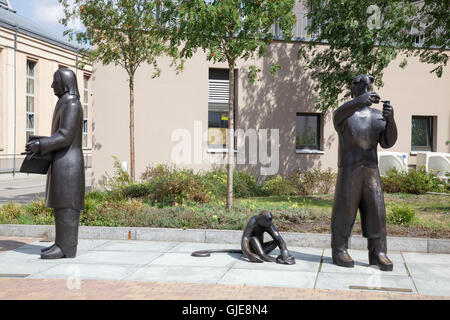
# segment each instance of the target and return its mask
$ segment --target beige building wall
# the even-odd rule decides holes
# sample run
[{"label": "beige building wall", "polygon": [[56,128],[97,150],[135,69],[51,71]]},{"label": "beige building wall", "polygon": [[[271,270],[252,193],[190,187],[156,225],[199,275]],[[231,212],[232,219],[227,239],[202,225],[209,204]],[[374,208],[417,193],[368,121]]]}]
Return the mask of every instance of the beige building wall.
[{"label": "beige building wall", "polygon": [[[136,171],[138,178],[148,165],[159,163],[174,164],[174,154],[183,142],[190,151],[187,163],[177,165],[197,169],[207,169],[213,166],[207,160],[224,158],[225,153],[209,153],[205,136],[208,125],[208,68],[227,68],[226,64],[214,64],[207,62],[205,54],[200,52],[186,63],[184,71],[178,75],[169,67],[170,60],[160,59],[161,77],[151,79],[152,68],[145,64],[136,73],[135,88],[136,118],[135,124],[136,144]],[[295,146],[296,126],[296,114],[300,112],[318,112],[314,107],[313,83],[296,58],[300,42],[286,44],[278,41],[270,46],[275,61],[283,66],[274,76],[269,74],[270,60],[258,59],[247,62],[238,61],[237,66],[238,77],[236,95],[237,104],[236,129],[279,129],[279,169],[277,173],[283,174],[297,169],[326,168],[337,169],[337,157],[338,139],[331,120],[331,112],[325,113],[322,124],[321,152],[298,153]],[[420,63],[415,59],[410,59],[408,67],[404,70],[398,68],[401,57],[389,66],[384,77],[385,87],[377,90],[383,99],[389,99],[394,107],[399,131],[399,138],[392,151],[408,152],[411,164],[415,164],[415,156],[411,154],[411,123],[413,115],[437,116],[436,152],[450,152],[450,147],[444,144],[450,136],[450,85],[450,67],[446,68],[441,79],[428,73],[432,66]],[[93,135],[93,164],[94,186],[102,185],[109,176],[113,175],[113,161],[112,156],[116,156],[129,167],[129,97],[126,71],[118,67],[95,64],[94,68]],[[247,77],[249,65],[255,65],[262,69],[262,81],[250,84]],[[261,168],[268,165],[248,165],[238,166],[243,169],[253,170],[257,174],[261,174]],[[183,135],[189,139],[179,139]]]},{"label": "beige building wall", "polygon": [[[0,122],[1,126],[0,133],[0,157],[3,169],[10,167],[13,154],[20,159],[24,158],[19,154],[25,150],[26,138],[26,70],[27,60],[35,61],[35,125],[34,135],[50,136],[53,112],[57,99],[51,87],[54,72],[61,66],[67,67],[76,72],[81,99],[83,104],[84,75],[90,78],[88,85],[89,89],[88,126],[88,143],[85,153],[90,155],[92,147],[92,67],[88,65],[83,69],[76,69],[77,54],[75,50],[71,50],[19,33],[17,40],[17,50],[14,50],[14,31],[0,27]],[[21,160],[17,160],[16,169],[20,168]],[[14,87],[14,70],[16,74],[16,87]],[[13,101],[16,96],[16,102]]]}]

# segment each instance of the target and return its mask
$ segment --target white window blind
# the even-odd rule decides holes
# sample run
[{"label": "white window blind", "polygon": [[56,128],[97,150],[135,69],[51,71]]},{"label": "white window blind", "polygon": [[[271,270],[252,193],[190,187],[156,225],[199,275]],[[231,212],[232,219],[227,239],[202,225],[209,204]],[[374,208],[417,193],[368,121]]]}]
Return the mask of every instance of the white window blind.
[{"label": "white window blind", "polygon": [[225,80],[209,79],[208,98],[208,102],[214,104],[228,104],[229,94],[229,81]]}]

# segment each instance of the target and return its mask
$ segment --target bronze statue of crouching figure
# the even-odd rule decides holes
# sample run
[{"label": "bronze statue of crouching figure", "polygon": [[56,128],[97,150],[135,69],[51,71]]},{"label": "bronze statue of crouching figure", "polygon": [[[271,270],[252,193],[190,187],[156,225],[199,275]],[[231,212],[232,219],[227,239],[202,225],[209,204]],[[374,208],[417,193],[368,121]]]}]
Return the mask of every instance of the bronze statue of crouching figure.
[{"label": "bronze statue of crouching figure", "polygon": [[[202,257],[210,256],[210,253],[239,253],[245,255],[243,256],[251,262],[260,263],[265,261],[291,265],[295,264],[295,259],[289,253],[285,243],[273,224],[273,218],[271,213],[267,211],[262,211],[261,213],[250,218],[244,231],[241,242],[241,250],[229,250],[225,249],[209,250],[204,250],[193,252],[191,256]],[[280,250],[280,255],[276,258],[269,255],[277,246]],[[266,232],[274,239],[264,244],[263,237],[264,232]]]}]

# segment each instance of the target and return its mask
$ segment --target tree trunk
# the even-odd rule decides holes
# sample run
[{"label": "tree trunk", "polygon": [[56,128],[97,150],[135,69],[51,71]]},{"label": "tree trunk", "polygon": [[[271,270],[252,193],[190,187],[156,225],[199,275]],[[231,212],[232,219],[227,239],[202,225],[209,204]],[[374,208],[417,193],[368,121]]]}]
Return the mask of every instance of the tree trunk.
[{"label": "tree trunk", "polygon": [[233,111],[234,103],[234,61],[231,62],[229,62],[229,98],[228,105],[229,109],[228,120],[228,126],[227,135],[228,133],[227,142],[228,151],[227,172],[227,194],[226,209],[231,211],[233,199],[233,180],[234,146],[234,109]]},{"label": "tree trunk", "polygon": [[130,75],[129,79],[129,83],[130,105],[130,173],[131,179],[134,183],[135,179],[135,141],[134,130],[135,126],[134,121],[134,75]]}]

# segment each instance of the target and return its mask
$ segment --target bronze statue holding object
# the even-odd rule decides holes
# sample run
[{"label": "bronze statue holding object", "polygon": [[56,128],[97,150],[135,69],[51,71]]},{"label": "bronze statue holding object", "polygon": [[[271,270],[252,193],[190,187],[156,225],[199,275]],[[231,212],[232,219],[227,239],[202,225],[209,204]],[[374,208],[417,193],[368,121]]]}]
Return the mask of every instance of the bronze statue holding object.
[{"label": "bronze statue holding object", "polygon": [[348,253],[348,241],[352,231],[358,208],[360,212],[362,232],[364,237],[368,238],[369,260],[369,265],[377,265],[382,271],[393,271],[393,265],[387,256],[386,233],[386,219],[385,206],[378,167],[377,150],[378,143],[384,148],[391,148],[397,140],[397,131],[393,109],[389,101],[384,101],[383,112],[369,107],[374,103],[380,103],[380,98],[378,94],[371,91],[374,78],[368,75],[360,75],[353,80],[351,91],[353,99],[335,110],[333,117],[334,125],[339,137],[338,170],[331,225],[332,239],[332,257],[335,264],[346,267],[354,267],[354,262]]},{"label": "bronze statue holding object", "polygon": [[84,160],[82,150],[82,135],[83,113],[75,73],[68,69],[59,69],[54,74],[54,79],[52,86],[55,94],[59,99],[54,111],[52,125],[52,135],[48,137],[36,137],[26,144],[26,152],[31,155],[36,154],[44,156],[49,154],[53,155],[47,175],[46,194],[46,206],[54,209],[55,217],[56,235],[55,244],[41,251],[41,259],[72,258],[76,256],[78,240],[78,230],[80,211],[84,209],[85,178],[84,171]]}]

